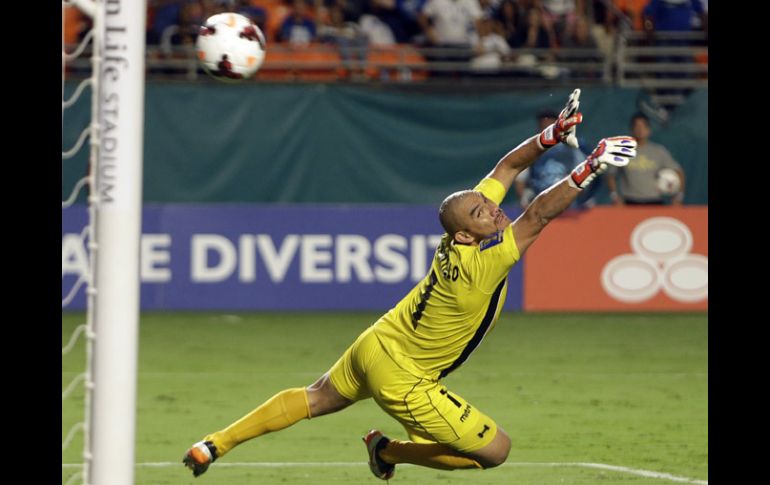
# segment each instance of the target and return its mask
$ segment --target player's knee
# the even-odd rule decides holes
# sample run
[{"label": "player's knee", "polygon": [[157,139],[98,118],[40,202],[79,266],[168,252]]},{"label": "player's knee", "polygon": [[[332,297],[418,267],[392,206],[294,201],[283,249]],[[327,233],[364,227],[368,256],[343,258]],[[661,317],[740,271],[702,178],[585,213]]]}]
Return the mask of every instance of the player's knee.
[{"label": "player's knee", "polygon": [[483,469],[494,468],[501,465],[506,462],[510,451],[510,447],[503,449],[496,453],[490,456],[482,465],[485,468]]},{"label": "player's knee", "polygon": [[485,450],[484,456],[478,456],[477,460],[484,469],[493,468],[501,465],[506,462],[511,448],[511,441],[509,437],[502,429],[498,429],[498,433],[492,443],[492,446]]},{"label": "player's knee", "polygon": [[337,392],[327,374],[326,374],[306,388],[309,408],[310,408],[311,417],[321,416],[327,414],[340,410],[352,403]]}]

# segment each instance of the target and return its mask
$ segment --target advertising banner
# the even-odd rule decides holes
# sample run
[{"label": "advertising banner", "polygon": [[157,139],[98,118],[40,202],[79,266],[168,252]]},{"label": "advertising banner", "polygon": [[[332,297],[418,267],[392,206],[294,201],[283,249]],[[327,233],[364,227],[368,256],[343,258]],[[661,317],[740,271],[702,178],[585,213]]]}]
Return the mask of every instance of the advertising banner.
[{"label": "advertising banner", "polygon": [[[432,206],[376,205],[244,205],[232,204],[187,205],[168,204],[144,206],[140,264],[142,310],[386,310],[392,307],[425,276],[443,230],[438,221],[437,208]],[[62,212],[62,299],[72,291],[74,298],[68,309],[84,309],[86,304],[84,279],[89,263],[83,230],[87,220],[87,209],[81,205]],[[506,310],[520,310],[522,306],[522,263],[510,272]],[[521,210],[507,206],[506,212],[515,218]]]},{"label": "advertising banner", "polygon": [[524,280],[524,309],[530,311],[632,311],[639,310],[688,311],[708,309],[708,208],[704,206],[654,207],[627,206],[623,207],[598,207],[588,211],[567,213],[552,221],[527,252]]}]

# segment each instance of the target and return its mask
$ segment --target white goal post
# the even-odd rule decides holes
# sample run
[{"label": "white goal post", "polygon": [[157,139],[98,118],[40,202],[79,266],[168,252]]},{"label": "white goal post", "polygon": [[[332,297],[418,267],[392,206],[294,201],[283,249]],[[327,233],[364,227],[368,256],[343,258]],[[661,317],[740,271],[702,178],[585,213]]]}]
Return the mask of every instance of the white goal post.
[{"label": "white goal post", "polygon": [[89,229],[90,271],[88,290],[87,370],[85,376],[86,398],[83,483],[99,485],[128,485],[134,482],[139,293],[139,261],[141,226],[144,107],[146,0],[70,0],[62,3],[76,6],[93,20],[91,149],[97,155],[91,159],[88,202],[91,225]]},{"label": "white goal post", "polygon": [[94,387],[92,397],[91,447],[93,456],[87,476],[94,485],[126,485],[134,483],[137,359],[139,306],[139,260],[141,225],[144,109],[146,0],[104,0],[103,7],[96,11],[101,18],[95,37],[99,39],[99,106],[98,111],[99,153],[96,171],[96,190],[91,194],[96,196],[96,251],[94,316],[96,333],[93,360]]}]

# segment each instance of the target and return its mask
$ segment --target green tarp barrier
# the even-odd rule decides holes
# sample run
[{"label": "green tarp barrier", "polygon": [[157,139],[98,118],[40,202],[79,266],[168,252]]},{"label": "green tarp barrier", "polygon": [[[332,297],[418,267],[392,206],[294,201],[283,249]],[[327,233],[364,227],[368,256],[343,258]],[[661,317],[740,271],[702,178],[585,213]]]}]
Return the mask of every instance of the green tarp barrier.
[{"label": "green tarp barrier", "polygon": [[[439,95],[336,85],[191,84],[149,83],[146,88],[144,186],[145,202],[406,203],[439,203],[448,193],[473,186],[509,150],[536,132],[535,114],[544,107],[560,110],[572,89],[521,91],[499,94]],[[652,140],[665,144],[684,168],[689,179],[685,203],[706,204],[708,197],[708,90],[694,92],[664,127],[654,123]],[[591,147],[602,137],[628,133],[628,120],[637,109],[640,91],[616,88],[585,88],[581,97],[581,109],[585,117],[578,133]],[[77,105],[64,113],[63,150],[71,147],[90,116],[88,90]],[[73,160],[63,161],[62,195],[66,197],[77,180],[86,173],[87,144]],[[606,190],[600,191],[600,202],[607,202]],[[75,88],[67,84],[67,94]]]}]

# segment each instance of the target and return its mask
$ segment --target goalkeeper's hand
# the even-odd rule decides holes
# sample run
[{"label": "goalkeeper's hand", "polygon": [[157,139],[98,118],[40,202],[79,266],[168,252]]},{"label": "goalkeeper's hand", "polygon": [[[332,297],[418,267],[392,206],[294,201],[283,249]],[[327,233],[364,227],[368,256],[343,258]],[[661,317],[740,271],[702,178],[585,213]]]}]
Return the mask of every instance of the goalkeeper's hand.
[{"label": "goalkeeper's hand", "polygon": [[580,89],[575,89],[569,97],[564,109],[560,113],[556,121],[551,125],[541,132],[539,139],[540,143],[544,148],[552,147],[561,141],[574,148],[578,148],[578,142],[576,136],[576,126],[582,122],[582,114],[578,112],[579,104]]},{"label": "goalkeeper's hand", "polygon": [[610,165],[621,167],[628,165],[631,159],[636,156],[636,149],[637,143],[634,138],[626,136],[619,136],[602,139],[592,153],[588,156],[586,160],[577,166],[571,173],[569,177],[569,184],[573,187],[582,190],[589,184],[599,175],[606,171]]}]

